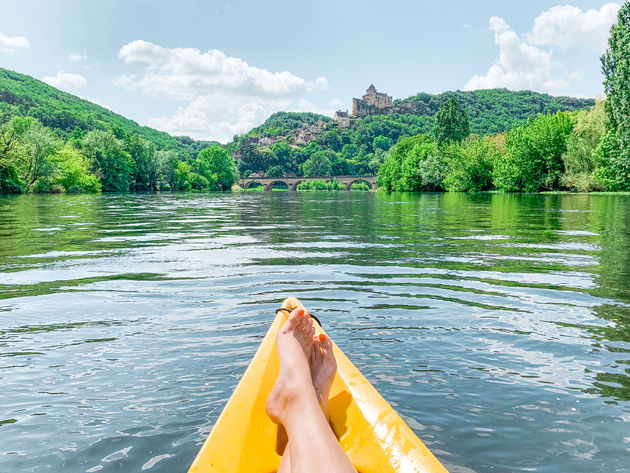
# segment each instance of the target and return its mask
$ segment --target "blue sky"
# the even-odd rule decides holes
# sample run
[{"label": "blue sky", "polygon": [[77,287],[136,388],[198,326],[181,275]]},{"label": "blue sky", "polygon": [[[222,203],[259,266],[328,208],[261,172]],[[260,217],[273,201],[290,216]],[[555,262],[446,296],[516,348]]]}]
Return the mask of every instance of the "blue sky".
[{"label": "blue sky", "polygon": [[594,96],[602,92],[599,58],[620,3],[601,1],[572,1],[568,4],[551,1],[389,1],[269,1],[265,2],[181,0],[177,2],[155,1],[4,1],[0,18],[0,66],[34,76],[71,93],[92,100],[134,120],[172,133],[225,142],[259,124],[276,110],[314,111],[331,115],[335,109],[349,109],[352,97],[362,95],[370,83],[397,99],[426,92],[501,87],[536,90],[557,95]]}]

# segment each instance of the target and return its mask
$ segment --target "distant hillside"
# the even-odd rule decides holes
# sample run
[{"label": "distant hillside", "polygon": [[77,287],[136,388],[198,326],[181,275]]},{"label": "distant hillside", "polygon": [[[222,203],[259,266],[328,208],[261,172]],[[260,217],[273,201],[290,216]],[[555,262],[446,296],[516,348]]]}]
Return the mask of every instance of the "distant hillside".
[{"label": "distant hillside", "polygon": [[556,96],[530,91],[512,91],[505,89],[487,89],[472,91],[452,91],[434,95],[425,93],[420,93],[414,96],[394,102],[394,113],[410,114],[431,117],[436,114],[440,104],[451,97],[458,101],[467,114],[469,119],[471,133],[480,134],[492,134],[507,130],[524,122],[529,118],[542,114],[553,113],[557,111],[570,111],[588,108],[594,105],[594,99],[563,96]]},{"label": "distant hillside", "polygon": [[386,151],[403,138],[432,132],[439,106],[452,96],[467,113],[471,133],[483,135],[500,133],[542,114],[591,108],[595,100],[569,97],[557,97],[530,91],[510,91],[506,89],[493,89],[470,92],[456,91],[433,95],[424,93],[401,100],[394,101],[391,107],[382,110],[384,114],[372,114],[363,117],[350,117],[350,126],[344,127],[324,115],[309,113],[279,112],[272,115],[264,123],[245,134],[237,137],[226,147],[238,161],[240,174],[263,171],[275,175],[286,173],[306,173],[314,161],[320,166],[317,172],[329,172],[336,175],[349,174],[367,174],[377,172]]},{"label": "distant hillside", "polygon": [[331,122],[331,118],[327,116],[319,114],[307,112],[276,112],[269,117],[264,123],[250,131],[247,135],[252,136],[257,136],[261,135],[269,137],[285,135],[288,135],[297,130],[317,125],[321,123],[326,124]]},{"label": "distant hillside", "polygon": [[119,128],[129,135],[137,134],[156,145],[158,149],[168,150],[173,149],[184,153],[192,158],[201,150],[217,142],[200,142],[187,137],[176,137],[149,127],[141,126],[135,122],[105,108],[62,91],[29,76],[0,68],[0,123],[15,115],[35,117],[44,125],[56,131],[60,136],[67,137],[76,129],[85,130],[103,129],[103,130]]}]

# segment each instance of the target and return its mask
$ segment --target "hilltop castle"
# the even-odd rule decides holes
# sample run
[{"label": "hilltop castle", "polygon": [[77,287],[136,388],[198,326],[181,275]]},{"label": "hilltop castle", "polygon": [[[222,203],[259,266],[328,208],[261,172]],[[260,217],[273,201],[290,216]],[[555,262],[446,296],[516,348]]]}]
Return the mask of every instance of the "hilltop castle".
[{"label": "hilltop castle", "polygon": [[347,112],[337,111],[333,118],[340,128],[344,128],[349,127],[351,123],[351,119],[364,117],[370,115],[391,113],[393,105],[392,97],[384,93],[377,91],[373,84],[371,84],[361,99],[355,98],[352,99],[352,114],[350,117]]},{"label": "hilltop castle", "polygon": [[352,104],[353,116],[360,117],[378,113],[380,114],[386,111],[382,109],[392,108],[392,97],[387,95],[386,93],[378,92],[377,91],[373,84],[371,84],[361,99],[353,98]]}]

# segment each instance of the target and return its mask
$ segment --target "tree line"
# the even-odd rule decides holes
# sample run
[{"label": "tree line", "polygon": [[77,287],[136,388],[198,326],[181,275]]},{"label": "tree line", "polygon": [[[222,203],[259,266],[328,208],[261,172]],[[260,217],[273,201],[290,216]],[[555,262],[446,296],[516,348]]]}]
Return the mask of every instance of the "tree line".
[{"label": "tree line", "polygon": [[[29,77],[0,68],[0,193],[41,192],[115,192],[168,190],[229,190],[237,176],[263,171],[269,177],[282,177],[288,174],[310,177],[337,175],[378,174],[378,184],[382,189],[405,191],[475,191],[490,190],[534,192],[548,190],[630,190],[630,19],[630,5],[624,2],[601,63],[607,99],[585,110],[589,101],[525,91],[513,92],[502,89],[468,92],[451,92],[437,95],[421,94],[395,103],[396,109],[410,112],[370,116],[356,120],[350,128],[340,128],[328,117],[310,113],[278,112],[261,125],[224,146],[170,135],[139,125],[105,109],[58,90]],[[230,155],[239,156],[235,167]]]},{"label": "tree line", "polygon": [[481,191],[493,189],[512,192],[531,192],[561,190],[580,191],[630,191],[630,60],[630,2],[626,1],[619,12],[617,23],[612,27],[608,48],[601,59],[607,99],[597,102],[590,110],[570,111],[542,114],[504,133],[482,136],[469,133],[469,121],[466,113],[454,98],[450,98],[440,106],[432,133],[420,134],[400,140],[388,153],[378,173],[377,184],[383,189],[399,191]]},{"label": "tree line", "polygon": [[175,150],[161,150],[153,143],[136,134],[129,134],[119,127],[113,127],[109,130],[95,130],[87,131],[77,128],[65,138],[33,117],[14,116],[0,127],[0,194],[11,194],[27,192],[51,193],[62,192],[116,192],[170,190],[229,190],[234,183],[235,171],[232,159],[222,146],[216,145],[205,148],[192,158]]},{"label": "tree line", "polygon": [[[311,113],[279,112],[274,114],[263,124],[244,135],[236,136],[226,147],[239,156],[238,165],[239,173],[244,176],[254,172],[265,172],[268,177],[282,177],[288,174],[309,177],[332,175],[376,174],[391,147],[402,139],[420,134],[431,134],[435,127],[440,105],[455,99],[468,115],[470,132],[482,135],[503,131],[523,123],[540,113],[547,113],[551,111],[584,109],[594,104],[594,100],[566,97],[555,97],[530,91],[509,91],[504,88],[469,92],[448,92],[436,95],[422,94],[397,102],[400,113],[369,116],[355,120],[350,128],[340,128],[327,117]],[[297,131],[311,127],[318,122],[324,122],[325,126],[307,143],[299,143],[296,136]],[[399,105],[404,103],[410,104],[409,109]]]}]

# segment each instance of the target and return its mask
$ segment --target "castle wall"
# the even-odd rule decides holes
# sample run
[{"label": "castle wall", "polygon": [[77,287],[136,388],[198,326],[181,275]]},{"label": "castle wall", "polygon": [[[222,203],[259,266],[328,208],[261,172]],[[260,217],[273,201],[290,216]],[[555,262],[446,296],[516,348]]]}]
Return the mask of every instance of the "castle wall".
[{"label": "castle wall", "polygon": [[393,104],[391,95],[390,97],[385,93],[380,93],[376,91],[376,89],[371,86],[365,95],[363,95],[361,99],[353,98],[353,115],[359,117],[370,115],[391,113],[391,108]]}]

